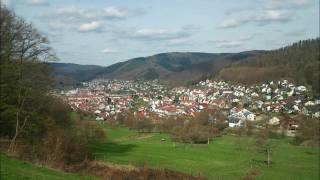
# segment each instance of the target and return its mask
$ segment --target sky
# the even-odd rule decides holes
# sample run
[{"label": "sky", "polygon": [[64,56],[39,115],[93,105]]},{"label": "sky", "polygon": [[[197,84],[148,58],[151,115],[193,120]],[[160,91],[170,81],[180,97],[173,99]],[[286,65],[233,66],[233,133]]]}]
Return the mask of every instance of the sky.
[{"label": "sky", "polygon": [[43,35],[47,36],[55,53],[61,62],[83,64],[90,64],[106,66],[133,58],[149,56],[160,53],[169,52],[206,52],[210,53],[233,52],[238,52],[250,50],[267,50],[279,48],[293,43],[300,40],[319,37],[319,0],[0,0],[2,4],[15,12],[19,16],[32,23]]}]

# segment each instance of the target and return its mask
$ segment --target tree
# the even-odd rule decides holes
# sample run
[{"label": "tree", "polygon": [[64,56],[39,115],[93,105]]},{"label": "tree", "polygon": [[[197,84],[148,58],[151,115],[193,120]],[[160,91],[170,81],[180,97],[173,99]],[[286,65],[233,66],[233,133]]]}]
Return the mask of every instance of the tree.
[{"label": "tree", "polygon": [[271,164],[271,158],[272,152],[274,148],[274,146],[271,141],[270,137],[270,133],[271,133],[267,123],[265,123],[265,126],[257,132],[255,138],[255,144],[258,152],[266,155],[267,157],[267,164],[269,168]]},{"label": "tree", "polygon": [[306,146],[320,147],[319,141],[320,143],[320,124],[319,119],[307,117],[301,115],[297,117],[298,127],[296,132],[295,141]]},{"label": "tree", "polygon": [[23,18],[17,17],[14,13],[10,11],[5,7],[1,7],[0,25],[1,35],[1,40],[0,38],[1,46],[1,62],[8,61],[16,61],[39,60],[48,60],[55,57],[49,45],[48,39],[43,36],[35,29],[31,23],[27,23]]},{"label": "tree", "polygon": [[218,134],[218,130],[217,128],[208,126],[202,125],[195,120],[191,120],[191,121],[183,125],[174,127],[171,133],[172,138],[177,141],[185,142],[190,143],[205,143],[209,144],[210,139],[211,139]]},{"label": "tree", "polygon": [[[48,66],[43,62],[54,56],[48,43],[48,40],[44,37],[35,29],[31,23],[28,23],[4,7],[1,7],[0,25],[1,37],[0,35],[1,50],[0,54],[1,76],[0,84],[1,90],[1,116],[5,119],[1,119],[1,123],[6,125],[0,129],[7,128],[11,130],[5,130],[6,134],[11,137],[11,141],[9,151],[14,151],[15,143],[18,136],[27,129],[33,132],[32,128],[26,128],[30,125],[32,125],[32,121],[36,121],[37,114],[39,114],[44,107],[48,91],[52,81]],[[13,116],[15,120],[13,122]]]}]

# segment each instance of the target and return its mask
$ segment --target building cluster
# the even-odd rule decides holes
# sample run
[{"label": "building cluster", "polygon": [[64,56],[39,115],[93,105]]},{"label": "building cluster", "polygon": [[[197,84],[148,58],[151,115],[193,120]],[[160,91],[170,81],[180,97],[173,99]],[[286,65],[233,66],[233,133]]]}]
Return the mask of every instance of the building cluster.
[{"label": "building cluster", "polygon": [[132,81],[114,80],[99,79],[89,82],[83,83],[83,87],[61,93],[65,100],[70,104],[73,109],[79,109],[97,114],[97,120],[105,120],[115,115],[128,109],[131,109],[143,117],[151,114],[155,114],[160,117],[181,115],[194,116],[198,112],[208,109],[218,108],[227,116],[230,127],[240,126],[245,120],[254,121],[259,114],[291,114],[300,113],[315,118],[320,118],[320,100],[309,97],[309,90],[304,86],[298,86],[292,83],[287,80],[275,81],[252,86],[248,86],[233,84],[222,81],[210,81],[212,80],[200,81],[196,86],[190,87],[179,87],[170,89],[156,81]]}]

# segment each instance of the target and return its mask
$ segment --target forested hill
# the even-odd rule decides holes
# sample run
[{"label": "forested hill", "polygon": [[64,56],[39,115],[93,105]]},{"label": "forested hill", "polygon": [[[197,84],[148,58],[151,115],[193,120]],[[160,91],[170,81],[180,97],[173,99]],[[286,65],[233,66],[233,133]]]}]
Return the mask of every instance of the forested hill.
[{"label": "forested hill", "polygon": [[62,63],[52,62],[47,64],[52,68],[56,83],[57,87],[75,86],[76,85],[80,82],[90,80],[94,78],[96,73],[103,68],[102,66],[90,65],[82,65],[70,63]]},{"label": "forested hill", "polygon": [[230,63],[235,62],[264,52],[262,51],[247,51],[249,52],[233,53],[209,53],[187,52],[174,52],[157,54],[152,56],[135,58],[122,62],[117,63],[107,67],[91,66],[71,64],[55,63],[49,65],[54,68],[54,73],[59,85],[71,85],[81,81],[85,81],[101,77],[109,79],[125,79],[123,80],[141,79],[148,80],[157,79],[176,85],[183,85],[200,79],[205,76],[213,74]]},{"label": "forested hill", "polygon": [[256,83],[284,78],[290,79],[295,81],[295,82],[311,86],[315,94],[319,95],[319,78],[320,74],[319,67],[319,44],[320,38],[300,41],[289,46],[275,50],[269,51],[266,53],[251,57],[241,61],[235,62],[228,66],[222,69],[216,77],[224,80],[237,82],[239,83],[252,84]]}]

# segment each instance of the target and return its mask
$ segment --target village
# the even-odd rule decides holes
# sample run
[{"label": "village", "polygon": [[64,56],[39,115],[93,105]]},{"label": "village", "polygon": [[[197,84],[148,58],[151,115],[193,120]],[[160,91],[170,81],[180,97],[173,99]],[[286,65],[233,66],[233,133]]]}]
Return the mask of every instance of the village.
[{"label": "village", "polygon": [[[78,109],[89,112],[94,113],[97,121],[105,121],[128,109],[133,110],[135,115],[142,117],[149,117],[150,114],[160,117],[183,115],[194,117],[196,113],[209,109],[219,109],[227,117],[226,121],[230,127],[238,127],[243,125],[245,121],[254,121],[258,119],[262,116],[268,116],[270,124],[276,125],[280,123],[280,116],[287,115],[301,114],[313,118],[320,118],[320,99],[311,99],[308,88],[302,85],[298,86],[286,80],[274,81],[249,87],[242,85],[231,84],[223,81],[213,81],[211,80],[201,81],[193,87],[178,87],[170,89],[165,86],[160,84],[158,80],[150,81],[132,81],[97,79],[90,82],[86,82],[82,83],[82,87],[67,91],[61,91],[60,95],[74,110]],[[292,122],[288,122],[293,129],[297,126]]]}]

